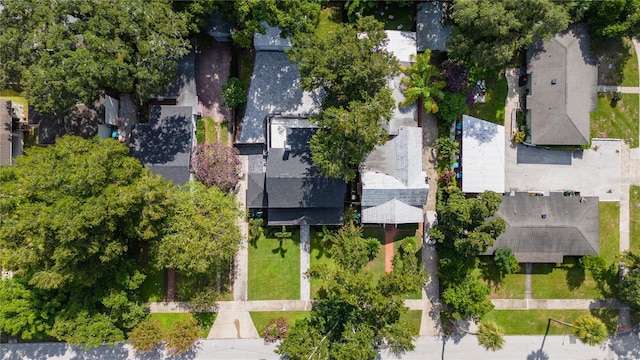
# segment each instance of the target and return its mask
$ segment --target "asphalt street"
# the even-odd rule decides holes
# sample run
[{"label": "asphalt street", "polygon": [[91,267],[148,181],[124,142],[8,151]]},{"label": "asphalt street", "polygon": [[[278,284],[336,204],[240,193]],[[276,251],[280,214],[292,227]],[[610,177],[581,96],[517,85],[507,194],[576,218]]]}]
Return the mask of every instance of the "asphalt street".
[{"label": "asphalt street", "polygon": [[[626,335],[622,335],[608,341],[606,345],[594,347],[582,344],[572,336],[549,336],[545,339],[541,336],[506,336],[504,349],[496,352],[488,351],[479,346],[475,337],[468,335],[462,338],[438,337],[423,336],[415,339],[416,350],[402,355],[398,358],[409,360],[439,359],[454,360],[458,359],[497,360],[601,360],[623,360],[640,359],[640,339],[637,333],[631,332]],[[230,340],[201,340],[194,351],[177,357],[170,357],[161,351],[136,357],[129,345],[120,345],[113,347],[104,346],[86,351],[78,348],[56,343],[24,344],[0,344],[0,360],[23,360],[44,359],[67,360],[95,360],[99,359],[120,360],[142,360],[161,359],[186,360],[275,360],[280,358],[272,352],[275,348],[274,344],[265,345],[262,339],[234,339]],[[399,359],[385,350],[380,353],[380,360]]]}]

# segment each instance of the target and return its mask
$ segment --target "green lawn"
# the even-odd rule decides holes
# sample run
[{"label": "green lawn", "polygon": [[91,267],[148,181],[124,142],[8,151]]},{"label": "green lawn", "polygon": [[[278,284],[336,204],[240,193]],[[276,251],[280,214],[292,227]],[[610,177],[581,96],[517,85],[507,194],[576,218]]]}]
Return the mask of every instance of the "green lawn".
[{"label": "green lawn", "polygon": [[257,242],[255,247],[250,244],[248,249],[249,255],[248,294],[249,300],[300,299],[300,262],[299,229],[290,228],[286,230],[293,232],[292,239],[286,239],[281,242],[274,237],[270,236]]},{"label": "green lawn", "polygon": [[142,301],[147,302],[160,302],[164,301],[166,291],[167,279],[167,274],[166,270],[158,270],[152,267],[147,270],[147,276],[141,286],[140,291]]},{"label": "green lawn", "polygon": [[598,94],[598,108],[596,112],[591,113],[591,136],[595,138],[615,138],[624,139],[633,148],[638,148],[639,116],[639,95],[635,94],[620,94],[620,100],[616,102],[612,101],[611,94]]},{"label": "green lawn", "polygon": [[598,63],[598,84],[603,85],[634,86],[638,86],[638,67],[637,56],[632,43],[628,38],[605,39],[594,37],[591,42],[591,51]]},{"label": "green lawn", "polygon": [[622,81],[621,86],[639,86],[638,60],[637,55],[634,47],[630,40],[624,39],[625,43],[629,46],[629,53],[630,55],[623,67],[622,76]]},{"label": "green lawn", "polygon": [[524,299],[525,295],[525,276],[524,266],[522,266],[520,272],[515,274],[507,274],[501,281],[499,274],[492,257],[488,256],[481,256],[479,266],[474,272],[478,277],[480,279],[490,287],[491,291],[490,298],[495,299]]},{"label": "green lawn", "polygon": [[[577,317],[583,314],[589,313],[589,310],[494,310],[485,315],[482,320],[493,321],[504,330],[505,335],[544,335],[547,327],[549,317],[569,323],[573,323]],[[610,334],[615,334],[617,327],[618,310],[596,310],[590,312],[595,316],[599,318],[605,323]],[[549,335],[561,335],[573,332],[572,328],[552,322],[549,331]]]},{"label": "green lawn", "polygon": [[227,124],[220,122],[216,122],[213,118],[209,117],[205,117],[203,118],[205,129],[206,139],[206,143],[220,142],[223,144],[227,144],[230,136]]},{"label": "green lawn", "polygon": [[197,320],[199,325],[202,327],[202,331],[200,335],[201,338],[206,338],[212,326],[215,321],[217,314],[215,313],[151,313],[149,318],[159,320],[162,326],[164,332],[168,331],[173,325],[177,321],[193,317]]},{"label": "green lawn", "polygon": [[474,103],[468,108],[467,115],[468,115],[494,123],[501,125],[504,125],[505,115],[505,105],[508,89],[508,85],[503,72],[500,71],[495,73],[490,77],[485,77],[486,90],[485,103]]},{"label": "green lawn", "polygon": [[615,262],[616,258],[619,254],[619,249],[620,227],[619,221],[620,215],[620,208],[618,202],[599,202],[599,217],[600,249],[600,255],[610,264]]},{"label": "green lawn", "polygon": [[268,312],[250,312],[250,315],[257,330],[259,335],[262,337],[266,324],[270,321],[281,317],[286,319],[291,327],[299,320],[306,318],[310,312],[308,311],[270,311]]},{"label": "green lawn", "polygon": [[320,17],[318,25],[316,29],[316,34],[320,36],[325,36],[330,33],[336,30],[340,26],[341,22],[341,11],[340,7],[336,6],[327,6],[321,10]]},{"label": "green lawn", "polygon": [[577,258],[565,257],[565,262],[562,264],[532,264],[532,298],[537,299],[579,299],[602,298],[602,293],[598,290],[596,281],[592,278],[590,273],[582,268],[578,263]]},{"label": "green lawn", "polygon": [[636,252],[640,252],[640,186],[632,185],[630,187],[630,199],[629,203],[630,211],[630,250]]},{"label": "green lawn", "polygon": [[408,328],[412,336],[418,336],[419,334],[421,322],[422,312],[421,310],[411,310],[401,316],[401,321],[407,321]]}]

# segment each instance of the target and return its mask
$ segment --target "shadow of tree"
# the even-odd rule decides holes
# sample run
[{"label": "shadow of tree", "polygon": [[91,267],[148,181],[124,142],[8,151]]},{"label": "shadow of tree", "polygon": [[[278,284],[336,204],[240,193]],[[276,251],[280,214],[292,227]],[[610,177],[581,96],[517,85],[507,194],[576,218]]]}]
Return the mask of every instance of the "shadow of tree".
[{"label": "shadow of tree", "polygon": [[539,350],[533,351],[528,355],[526,359],[529,360],[549,360],[549,357],[547,353],[541,349]]},{"label": "shadow of tree", "polygon": [[580,287],[584,283],[585,279],[585,272],[583,267],[576,264],[573,266],[568,268],[568,270],[566,273],[566,279],[569,290],[574,290]]}]

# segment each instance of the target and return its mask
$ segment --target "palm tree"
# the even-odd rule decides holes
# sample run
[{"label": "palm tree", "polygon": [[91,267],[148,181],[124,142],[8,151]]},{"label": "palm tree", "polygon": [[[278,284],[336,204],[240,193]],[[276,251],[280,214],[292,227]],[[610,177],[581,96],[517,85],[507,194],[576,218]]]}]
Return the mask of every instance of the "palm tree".
[{"label": "palm tree", "polygon": [[589,314],[585,314],[580,316],[576,319],[574,324],[567,323],[553,318],[549,318],[545,337],[545,339],[548,333],[551,320],[565,326],[572,327],[574,335],[582,342],[591,346],[593,346],[604,343],[607,338],[607,330],[605,324],[599,319]]},{"label": "palm tree", "polygon": [[500,328],[493,322],[489,321],[482,321],[478,327],[478,331],[476,333],[470,332],[456,325],[457,329],[468,334],[478,336],[478,343],[486,349],[493,351],[501,350],[503,347],[505,342],[504,337],[504,331]]},{"label": "palm tree", "polygon": [[431,51],[427,50],[416,57],[416,62],[407,68],[402,68],[402,71],[408,76],[401,79],[402,84],[408,87],[404,91],[405,100],[400,103],[401,106],[406,106],[416,101],[421,101],[426,112],[429,113],[436,113],[438,110],[436,99],[441,99],[445,96],[443,90],[446,84],[444,81],[436,80],[439,73],[437,68],[430,64]]}]

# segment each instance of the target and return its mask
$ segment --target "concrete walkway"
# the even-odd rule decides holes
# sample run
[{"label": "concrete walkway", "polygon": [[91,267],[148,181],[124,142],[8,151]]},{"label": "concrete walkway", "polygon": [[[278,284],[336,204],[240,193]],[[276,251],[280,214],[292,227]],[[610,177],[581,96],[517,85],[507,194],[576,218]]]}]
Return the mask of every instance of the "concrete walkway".
[{"label": "concrete walkway", "polygon": [[304,274],[310,269],[310,226],[305,223],[300,225],[300,300],[310,300],[310,278]]},{"label": "concrete walkway", "polygon": [[598,85],[597,87],[597,91],[600,92],[616,92],[623,93],[636,94],[640,94],[640,87],[630,87],[614,86],[602,85]]}]

